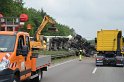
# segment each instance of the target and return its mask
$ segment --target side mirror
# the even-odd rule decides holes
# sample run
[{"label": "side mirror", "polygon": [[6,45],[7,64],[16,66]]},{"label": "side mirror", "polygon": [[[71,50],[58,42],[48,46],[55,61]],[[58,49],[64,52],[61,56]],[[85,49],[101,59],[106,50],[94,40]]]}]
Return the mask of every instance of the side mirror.
[{"label": "side mirror", "polygon": [[95,38],[95,43],[97,43],[97,38]]},{"label": "side mirror", "polygon": [[124,43],[124,36],[122,39]]},{"label": "side mirror", "polygon": [[28,46],[26,45],[25,44],[22,48],[22,56],[27,56],[28,52]]}]

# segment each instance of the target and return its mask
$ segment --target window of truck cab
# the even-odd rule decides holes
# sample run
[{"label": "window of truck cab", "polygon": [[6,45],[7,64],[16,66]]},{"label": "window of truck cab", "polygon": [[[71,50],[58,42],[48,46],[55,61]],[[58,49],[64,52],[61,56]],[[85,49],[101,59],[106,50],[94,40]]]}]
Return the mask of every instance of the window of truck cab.
[{"label": "window of truck cab", "polygon": [[30,45],[29,36],[26,36],[26,45],[28,46],[28,50],[30,50]]},{"label": "window of truck cab", "polygon": [[0,35],[0,52],[13,52],[14,50],[15,45],[16,37],[15,35]]}]

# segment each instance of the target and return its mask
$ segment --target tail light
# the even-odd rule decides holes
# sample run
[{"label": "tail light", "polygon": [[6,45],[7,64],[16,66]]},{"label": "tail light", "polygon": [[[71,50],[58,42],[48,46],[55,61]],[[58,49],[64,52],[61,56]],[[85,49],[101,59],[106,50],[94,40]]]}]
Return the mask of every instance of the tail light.
[{"label": "tail light", "polygon": [[103,58],[96,58],[96,60],[103,60]]}]

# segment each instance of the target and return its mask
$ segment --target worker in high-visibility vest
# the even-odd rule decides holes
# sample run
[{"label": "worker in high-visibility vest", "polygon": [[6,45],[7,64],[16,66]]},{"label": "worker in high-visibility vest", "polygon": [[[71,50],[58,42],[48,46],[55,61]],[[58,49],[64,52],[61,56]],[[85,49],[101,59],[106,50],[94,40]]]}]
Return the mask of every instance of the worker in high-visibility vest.
[{"label": "worker in high-visibility vest", "polygon": [[79,53],[79,61],[82,61],[82,58],[83,52],[80,48]]}]

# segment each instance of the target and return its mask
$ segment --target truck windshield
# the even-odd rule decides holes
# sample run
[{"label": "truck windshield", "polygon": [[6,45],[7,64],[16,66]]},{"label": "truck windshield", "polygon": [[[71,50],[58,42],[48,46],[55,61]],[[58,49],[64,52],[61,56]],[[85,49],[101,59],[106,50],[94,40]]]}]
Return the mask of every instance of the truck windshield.
[{"label": "truck windshield", "polygon": [[16,36],[8,35],[0,35],[0,52],[10,52],[14,51],[15,40]]}]

